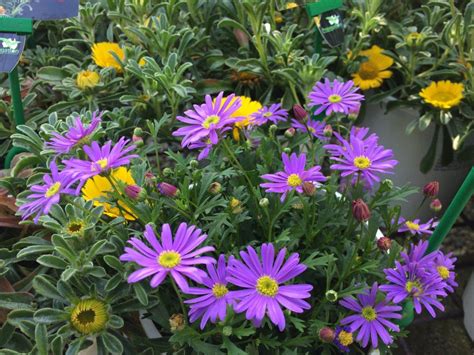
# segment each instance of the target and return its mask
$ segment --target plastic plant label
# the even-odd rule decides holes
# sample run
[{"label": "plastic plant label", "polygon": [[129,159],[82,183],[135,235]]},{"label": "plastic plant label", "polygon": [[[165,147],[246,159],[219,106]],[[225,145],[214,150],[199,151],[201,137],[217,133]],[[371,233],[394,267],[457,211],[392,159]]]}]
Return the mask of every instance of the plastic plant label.
[{"label": "plastic plant label", "polygon": [[8,33],[0,33],[0,72],[4,72],[9,73],[14,69],[18,62],[23,51],[25,43],[26,36],[19,35]]},{"label": "plastic plant label", "polygon": [[343,17],[341,12],[337,10],[333,10],[322,13],[320,16],[315,17],[315,21],[318,28],[322,36],[329,46],[335,47],[343,43],[344,39],[343,22]]},{"label": "plastic plant label", "polygon": [[0,7],[0,16],[31,18],[37,20],[47,20],[62,19],[77,16],[78,12],[79,0],[2,0]]}]

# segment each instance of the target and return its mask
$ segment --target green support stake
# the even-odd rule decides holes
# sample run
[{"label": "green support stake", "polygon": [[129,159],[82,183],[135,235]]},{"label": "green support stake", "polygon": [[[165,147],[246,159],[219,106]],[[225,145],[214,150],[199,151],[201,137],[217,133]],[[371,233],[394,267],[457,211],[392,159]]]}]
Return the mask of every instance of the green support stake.
[{"label": "green support stake", "polygon": [[9,78],[11,95],[14,111],[14,117],[16,125],[21,125],[25,123],[22,99],[21,96],[21,89],[19,81],[18,69],[16,67],[8,74]]},{"label": "green support stake", "polygon": [[428,254],[438,249],[461,213],[474,193],[474,167],[472,167],[469,173],[449,206],[443,215],[438,225],[429,240],[429,245],[427,251]]}]

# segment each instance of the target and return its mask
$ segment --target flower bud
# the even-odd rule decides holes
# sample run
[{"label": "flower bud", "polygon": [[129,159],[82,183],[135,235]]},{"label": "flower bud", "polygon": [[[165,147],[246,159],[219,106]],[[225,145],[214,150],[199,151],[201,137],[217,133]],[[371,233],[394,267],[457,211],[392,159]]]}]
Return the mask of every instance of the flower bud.
[{"label": "flower bud", "polygon": [[135,200],[143,200],[146,196],[146,190],[141,187],[137,185],[127,185],[125,188],[125,193],[130,199]]},{"label": "flower bud", "polygon": [[234,36],[241,47],[249,48],[249,38],[245,32],[239,29],[235,29],[233,30]]},{"label": "flower bud", "polygon": [[220,193],[222,189],[222,185],[218,182],[213,182],[212,184],[211,182],[208,192],[214,195],[218,194]]},{"label": "flower bud", "polygon": [[272,124],[271,126],[270,124],[269,131],[272,135],[273,134],[278,130],[278,126],[274,124]]},{"label": "flower bud", "polygon": [[145,173],[145,182],[148,184],[152,184],[156,178],[154,174],[151,172],[149,171]]},{"label": "flower bud", "polygon": [[132,138],[132,142],[133,142],[135,146],[140,147],[144,145],[144,141],[142,137],[135,135],[133,135]]},{"label": "flower bud", "polygon": [[425,196],[430,197],[432,198],[437,196],[439,192],[439,182],[437,181],[432,181],[428,183],[423,187],[423,192]]},{"label": "flower bud", "polygon": [[333,134],[333,130],[332,126],[328,124],[328,125],[325,126],[323,130],[323,133],[325,137],[331,137]]},{"label": "flower bud", "polygon": [[358,199],[352,202],[352,213],[355,219],[360,222],[364,222],[368,220],[371,216],[371,213],[366,203],[361,199]]},{"label": "flower bud", "polygon": [[328,343],[332,343],[335,337],[335,330],[329,327],[324,327],[320,329],[319,333],[319,337],[323,342]]},{"label": "flower bud", "polygon": [[164,168],[163,171],[163,175],[166,176],[171,176],[173,175],[173,171],[172,169],[167,167],[168,168]]},{"label": "flower bud", "polygon": [[287,154],[290,154],[291,152],[291,148],[287,147],[283,149],[283,152]]},{"label": "flower bud", "polygon": [[295,134],[295,128],[291,127],[287,129],[284,134],[286,138],[292,138]]},{"label": "flower bud", "polygon": [[348,116],[349,119],[353,121],[354,121],[358,118],[360,111],[361,106],[360,104],[358,105],[349,111]]},{"label": "flower bud", "polygon": [[136,136],[141,137],[143,136],[143,132],[142,128],[138,127],[136,127],[133,132],[133,135]]},{"label": "flower bud", "polygon": [[234,197],[233,197],[229,203],[230,208],[232,213],[235,214],[240,214],[243,210],[241,201]]},{"label": "flower bud", "polygon": [[269,206],[269,202],[268,198],[262,198],[261,200],[260,198],[259,205],[263,208],[267,207]]},{"label": "flower bud", "polygon": [[316,187],[315,187],[314,183],[310,182],[311,181],[308,181],[304,182],[302,187],[303,189],[304,194],[308,196],[312,196],[314,195],[316,191]]},{"label": "flower bud", "polygon": [[386,236],[379,238],[377,241],[377,247],[382,251],[386,251],[390,249],[392,242],[392,240],[388,237],[384,237]]},{"label": "flower bud", "polygon": [[165,196],[170,197],[174,197],[178,194],[178,190],[175,186],[165,182],[162,182],[157,185],[157,186],[160,193]]},{"label": "flower bud", "polygon": [[328,301],[333,303],[337,301],[338,299],[338,293],[334,290],[328,290],[325,294],[325,296]]},{"label": "flower bud", "polygon": [[180,331],[184,329],[185,325],[185,319],[183,315],[181,314],[174,314],[169,318],[169,322],[171,330],[171,331],[175,332],[176,331]]},{"label": "flower bud", "polygon": [[232,334],[232,327],[230,326],[224,326],[222,330],[222,334],[225,336],[231,336]]},{"label": "flower bud", "polygon": [[295,202],[297,203],[293,203],[291,206],[292,208],[296,210],[300,210],[304,209],[304,207],[303,203],[299,202]]},{"label": "flower bud", "polygon": [[194,159],[190,161],[190,167],[195,169],[196,168],[199,166],[199,162],[196,160]]},{"label": "flower bud", "polygon": [[430,204],[430,209],[435,212],[439,212],[442,208],[442,204],[440,200],[438,199],[434,199]]},{"label": "flower bud", "polygon": [[382,182],[382,183],[386,188],[391,190],[392,189],[394,185],[392,180],[390,179],[384,179]]},{"label": "flower bud", "polygon": [[293,112],[295,119],[301,122],[303,122],[307,120],[308,114],[306,110],[300,105],[299,104],[295,104],[293,107]]}]

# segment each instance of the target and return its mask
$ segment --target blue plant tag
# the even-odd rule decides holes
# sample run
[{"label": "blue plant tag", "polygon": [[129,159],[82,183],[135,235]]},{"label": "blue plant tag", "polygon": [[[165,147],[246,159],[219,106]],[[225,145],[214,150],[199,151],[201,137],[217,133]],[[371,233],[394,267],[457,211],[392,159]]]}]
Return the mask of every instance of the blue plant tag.
[{"label": "blue plant tag", "polygon": [[78,12],[79,0],[4,0],[0,6],[0,15],[14,17],[31,18],[37,20],[51,20],[68,18],[77,16]]},{"label": "blue plant tag", "polygon": [[19,35],[8,33],[0,33],[0,72],[10,73],[14,69],[18,62],[23,51],[26,39],[26,36]]}]

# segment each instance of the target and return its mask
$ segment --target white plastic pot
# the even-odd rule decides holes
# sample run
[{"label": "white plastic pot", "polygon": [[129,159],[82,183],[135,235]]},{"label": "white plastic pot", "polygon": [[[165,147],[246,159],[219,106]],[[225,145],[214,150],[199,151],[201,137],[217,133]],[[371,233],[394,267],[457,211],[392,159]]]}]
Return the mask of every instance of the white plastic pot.
[{"label": "white plastic pot", "polygon": [[465,327],[472,341],[474,341],[474,271],[471,275],[467,285],[464,291],[463,296],[464,322]]},{"label": "white plastic pot", "polygon": [[[368,127],[379,136],[379,143],[393,150],[395,158],[399,162],[394,171],[395,175],[387,175],[398,187],[408,183],[422,189],[426,183],[435,180],[440,182],[440,192],[439,197],[444,207],[448,206],[470,169],[470,164],[460,164],[456,162],[444,167],[437,163],[431,171],[426,174],[421,173],[419,169],[420,162],[428,150],[434,133],[433,125],[424,131],[415,130],[411,135],[407,135],[405,131],[408,124],[420,116],[416,110],[402,108],[393,110],[385,114],[384,108],[377,104],[369,104],[362,125]],[[407,202],[402,204],[402,215],[407,218],[421,217],[422,222],[432,216],[428,203],[414,216],[423,196],[420,194],[416,194],[409,197]],[[442,147],[438,146],[437,158]]]}]

